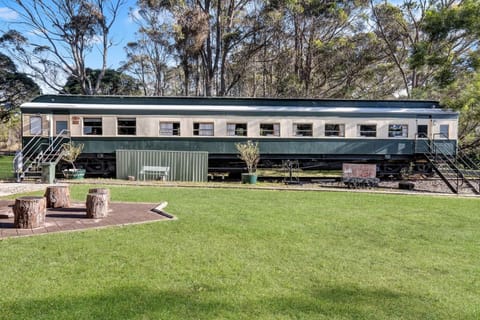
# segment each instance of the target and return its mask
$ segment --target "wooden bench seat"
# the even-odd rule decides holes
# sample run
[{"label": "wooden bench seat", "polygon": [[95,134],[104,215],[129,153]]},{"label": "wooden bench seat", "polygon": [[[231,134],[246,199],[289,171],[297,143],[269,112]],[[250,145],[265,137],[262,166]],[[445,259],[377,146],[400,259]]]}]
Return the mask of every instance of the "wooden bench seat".
[{"label": "wooden bench seat", "polygon": [[147,174],[148,175],[153,175],[157,176],[164,181],[168,178],[170,167],[166,166],[142,166],[142,168],[139,173],[140,177],[144,176],[142,177],[145,182]]}]

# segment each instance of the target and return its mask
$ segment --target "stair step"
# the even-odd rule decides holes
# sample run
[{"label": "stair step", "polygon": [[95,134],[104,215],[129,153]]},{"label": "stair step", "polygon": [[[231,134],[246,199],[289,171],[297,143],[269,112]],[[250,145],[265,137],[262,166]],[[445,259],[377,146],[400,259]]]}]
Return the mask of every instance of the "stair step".
[{"label": "stair step", "polygon": [[459,151],[453,155],[451,150],[447,150],[438,145],[435,140],[427,140],[425,145],[428,151],[424,153],[425,158],[431,163],[438,174],[454,193],[463,192],[467,189],[480,195],[480,187],[479,180],[475,180],[480,178],[480,170],[477,164]]},{"label": "stair step", "polygon": [[40,175],[43,173],[40,171],[27,171],[23,173],[26,175]]}]

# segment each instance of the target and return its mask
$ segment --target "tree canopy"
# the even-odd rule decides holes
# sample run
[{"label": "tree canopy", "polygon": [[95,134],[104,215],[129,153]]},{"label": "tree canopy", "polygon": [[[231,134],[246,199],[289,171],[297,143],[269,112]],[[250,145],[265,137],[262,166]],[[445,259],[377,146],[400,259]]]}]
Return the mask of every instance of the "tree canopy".
[{"label": "tree canopy", "polygon": [[[112,69],[106,69],[103,74],[102,79],[99,83],[100,85],[96,92],[97,94],[106,95],[137,95],[141,93],[139,84],[137,80],[128,75]],[[71,75],[68,79],[61,92],[63,94],[82,94],[83,92],[82,86],[78,78]],[[93,70],[88,68],[86,70],[86,75],[91,82],[96,82],[102,73],[102,71],[98,69]]]},{"label": "tree canopy", "polygon": [[[23,27],[23,32],[13,29],[6,31],[0,38],[0,42],[5,50],[27,68],[29,73],[34,77],[41,80],[46,86],[55,91],[61,91],[66,77],[73,77],[77,79],[83,94],[96,94],[99,88],[107,66],[108,50],[113,44],[110,32],[119,12],[125,5],[125,0],[16,0],[9,2],[10,9],[18,13],[20,18],[16,26]],[[87,73],[86,59],[93,51],[99,52],[101,57],[102,65],[96,81],[92,83]]]},{"label": "tree canopy", "polygon": [[16,66],[12,59],[0,52],[0,119],[3,123],[9,121],[11,116],[16,112],[21,103],[25,102],[41,93],[40,88],[33,80],[24,73],[18,71]]}]

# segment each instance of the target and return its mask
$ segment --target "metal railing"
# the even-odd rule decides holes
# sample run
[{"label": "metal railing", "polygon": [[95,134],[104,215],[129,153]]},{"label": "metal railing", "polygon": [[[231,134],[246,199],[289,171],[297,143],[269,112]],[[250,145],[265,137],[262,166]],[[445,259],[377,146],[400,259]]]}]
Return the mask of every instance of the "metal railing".
[{"label": "metal railing", "polygon": [[49,145],[46,150],[43,151],[43,155],[40,159],[41,164],[42,163],[47,162],[52,162],[57,163],[60,159],[62,151],[62,146],[65,142],[65,139],[70,141],[70,136],[68,135],[69,131],[69,130],[65,129],[61,131]]},{"label": "metal railing", "polygon": [[70,140],[69,130],[64,129],[53,139],[49,136],[49,143],[42,141],[48,138],[43,135],[36,135],[31,138],[18,154],[16,154],[13,160],[14,164],[22,157],[21,169],[17,171],[23,179],[27,173],[34,173],[41,174],[41,164],[47,162],[52,162],[56,164],[60,161],[63,152],[61,149],[66,140]]},{"label": "metal railing", "polygon": [[461,186],[465,184],[476,193],[480,194],[480,167],[455,145],[453,149],[451,144],[442,143],[447,137],[441,133],[433,134],[433,139],[424,138],[416,139],[415,150],[422,152],[433,166],[438,175],[442,178],[447,185],[454,193],[458,193]]}]

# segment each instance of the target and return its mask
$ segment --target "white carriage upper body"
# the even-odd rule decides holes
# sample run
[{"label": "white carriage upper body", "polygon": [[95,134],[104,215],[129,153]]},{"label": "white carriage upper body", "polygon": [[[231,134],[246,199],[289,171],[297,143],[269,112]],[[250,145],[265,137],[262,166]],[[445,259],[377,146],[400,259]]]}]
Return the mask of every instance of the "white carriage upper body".
[{"label": "white carriage upper body", "polygon": [[100,119],[102,125],[101,136],[119,136],[119,122],[127,117],[136,127],[135,136],[146,137],[161,136],[160,123],[178,123],[181,128],[179,136],[195,137],[198,123],[211,123],[212,137],[230,137],[228,125],[243,123],[248,137],[263,138],[262,124],[275,124],[278,132],[278,138],[294,138],[299,136],[295,130],[300,123],[310,130],[308,138],[337,138],[324,133],[329,124],[338,124],[343,126],[343,138],[366,138],[361,134],[362,126],[375,126],[375,135],[367,138],[387,139],[391,137],[389,130],[394,126],[404,126],[405,132],[401,137],[407,139],[416,139],[421,129],[432,139],[436,135],[450,139],[456,139],[458,131],[458,112],[442,109],[436,101],[356,100],[261,99],[213,98],[174,98],[118,97],[50,96],[43,96],[21,106],[24,124],[24,135],[33,135],[28,125],[36,117],[42,117],[40,121],[43,128],[51,134],[57,132],[57,122],[68,129],[72,136],[91,135],[85,128],[88,119]]}]

